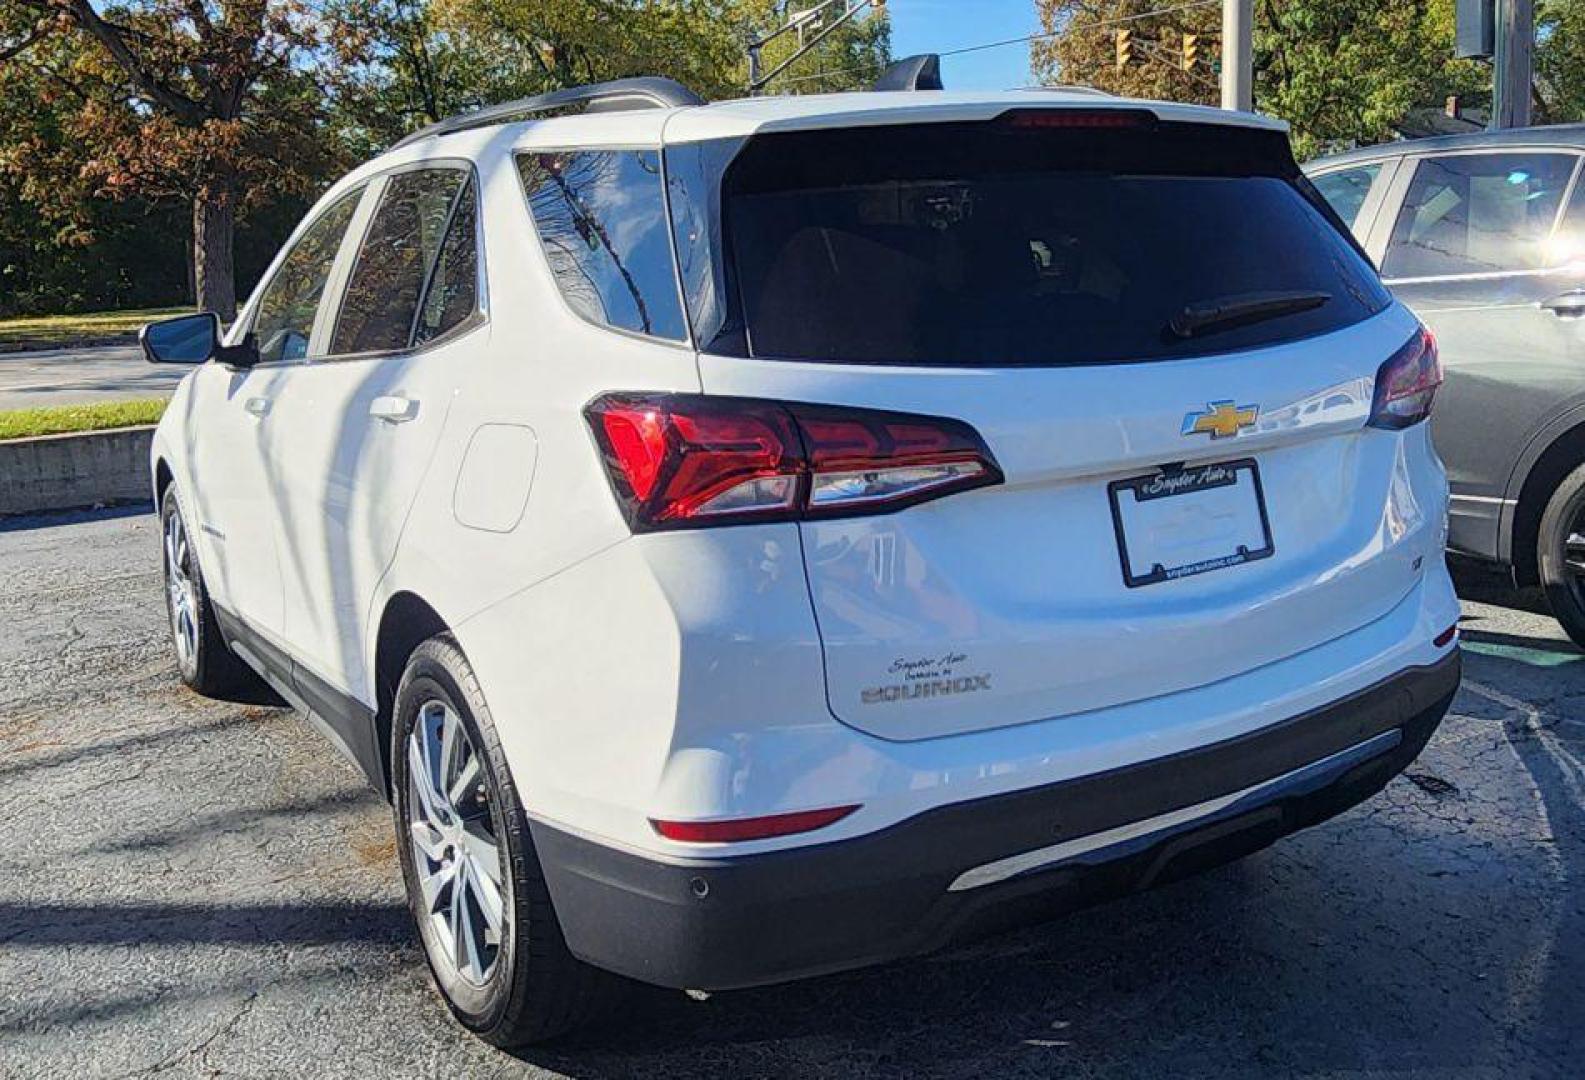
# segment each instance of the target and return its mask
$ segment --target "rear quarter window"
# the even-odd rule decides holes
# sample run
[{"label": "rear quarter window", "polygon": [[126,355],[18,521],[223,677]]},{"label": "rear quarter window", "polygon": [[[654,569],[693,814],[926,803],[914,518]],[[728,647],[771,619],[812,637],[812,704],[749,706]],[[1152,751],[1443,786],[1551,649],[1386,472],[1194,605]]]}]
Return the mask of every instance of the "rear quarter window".
[{"label": "rear quarter window", "polygon": [[1335,171],[1311,178],[1315,187],[1334,209],[1340,219],[1352,229],[1357,229],[1358,218],[1366,198],[1382,167],[1379,162]]},{"label": "rear quarter window", "polygon": [[669,235],[659,151],[644,149],[525,153],[516,159],[535,226],[560,293],[577,314],[594,324],[680,342],[687,336]]}]

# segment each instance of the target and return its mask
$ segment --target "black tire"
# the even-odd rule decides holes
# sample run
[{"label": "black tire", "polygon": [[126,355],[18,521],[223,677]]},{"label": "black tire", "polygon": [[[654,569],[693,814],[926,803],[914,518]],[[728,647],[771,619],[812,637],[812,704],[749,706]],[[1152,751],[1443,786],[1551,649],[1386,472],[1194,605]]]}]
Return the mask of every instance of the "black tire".
[{"label": "black tire", "polygon": [[[165,601],[179,675],[187,686],[202,695],[230,699],[242,692],[258,693],[264,689],[263,681],[233,653],[223,639],[206,586],[189,525],[190,520],[184,513],[176,485],[172,482],[165,490],[160,507],[162,580],[165,586]],[[195,629],[189,648],[184,648],[180,639],[183,635],[178,616],[177,591],[172,588],[172,568],[167,545],[173,517],[177,520],[187,541],[178,561],[191,588],[191,608]]]},{"label": "black tire", "polygon": [[1537,543],[1539,575],[1553,613],[1569,637],[1577,644],[1585,647],[1585,544],[1575,544],[1570,551],[1569,536],[1585,534],[1585,465],[1581,465],[1566,476],[1555,490],[1542,515]]},{"label": "black tire", "polygon": [[[544,1041],[588,1025],[610,1011],[626,984],[621,978],[579,961],[568,950],[546,885],[524,812],[508,769],[491,715],[472,670],[454,639],[442,634],[421,644],[410,658],[395,695],[391,745],[392,799],[399,857],[409,904],[436,985],[452,1014],[464,1026],[492,1045],[507,1048]],[[437,865],[416,849],[412,825],[408,741],[423,712],[439,701],[461,722],[479,760],[488,805],[478,819],[486,823],[499,851],[503,906],[510,916],[482,985],[473,985],[448,958],[451,953],[424,901],[416,860],[424,858],[426,868]]]}]

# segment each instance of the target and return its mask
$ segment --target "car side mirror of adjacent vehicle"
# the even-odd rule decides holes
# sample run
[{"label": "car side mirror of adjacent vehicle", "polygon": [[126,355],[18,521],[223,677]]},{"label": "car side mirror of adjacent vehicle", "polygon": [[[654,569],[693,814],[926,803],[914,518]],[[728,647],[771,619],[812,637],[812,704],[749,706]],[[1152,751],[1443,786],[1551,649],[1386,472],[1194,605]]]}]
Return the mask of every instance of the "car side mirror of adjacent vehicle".
[{"label": "car side mirror of adjacent vehicle", "polygon": [[213,360],[238,368],[252,367],[260,361],[255,337],[250,333],[237,345],[227,346],[222,343],[220,319],[212,312],[201,312],[147,324],[140,330],[139,341],[148,362],[160,364],[200,364]]},{"label": "car side mirror of adjacent vehicle", "polygon": [[1576,288],[1541,301],[1539,306],[1563,319],[1574,319],[1585,317],[1585,289]]}]

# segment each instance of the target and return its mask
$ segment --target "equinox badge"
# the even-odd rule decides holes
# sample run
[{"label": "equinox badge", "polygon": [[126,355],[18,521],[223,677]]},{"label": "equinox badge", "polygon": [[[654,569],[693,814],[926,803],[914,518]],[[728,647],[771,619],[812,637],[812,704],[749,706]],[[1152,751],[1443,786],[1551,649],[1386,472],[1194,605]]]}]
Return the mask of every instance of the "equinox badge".
[{"label": "equinox badge", "polygon": [[1181,431],[1181,435],[1208,434],[1215,440],[1234,436],[1241,430],[1254,425],[1258,414],[1258,405],[1235,406],[1232,400],[1209,402],[1206,410],[1191,412],[1185,416]]}]

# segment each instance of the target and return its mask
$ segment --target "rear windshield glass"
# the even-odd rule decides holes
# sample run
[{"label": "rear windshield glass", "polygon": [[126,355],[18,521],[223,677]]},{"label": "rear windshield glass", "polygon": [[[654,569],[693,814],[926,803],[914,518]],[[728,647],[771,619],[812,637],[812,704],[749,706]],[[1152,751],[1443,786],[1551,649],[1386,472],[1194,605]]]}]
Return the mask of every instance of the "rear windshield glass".
[{"label": "rear windshield glass", "polygon": [[[748,355],[828,361],[985,366],[1090,364],[1147,360],[1248,348],[1325,333],[1365,319],[1389,303],[1375,273],[1331,217],[1296,188],[1291,156],[1277,134],[1154,123],[1142,130],[1048,130],[1004,122],[839,130],[759,137],[746,144],[723,180],[724,239]],[[1230,303],[1246,317],[1206,320],[1203,313]]]}]

